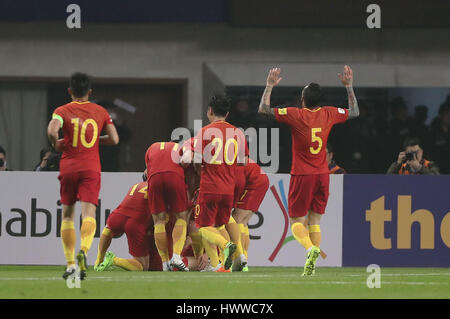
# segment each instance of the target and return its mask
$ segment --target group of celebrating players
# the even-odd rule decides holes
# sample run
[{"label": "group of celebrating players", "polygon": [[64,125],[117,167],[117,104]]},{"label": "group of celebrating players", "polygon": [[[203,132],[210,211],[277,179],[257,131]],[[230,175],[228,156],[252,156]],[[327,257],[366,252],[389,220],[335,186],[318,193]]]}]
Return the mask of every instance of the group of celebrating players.
[{"label": "group of celebrating players", "polygon": [[[215,95],[209,101],[207,113],[210,124],[202,128],[196,136],[179,142],[169,141],[153,143],[145,154],[146,169],[142,181],[132,186],[121,203],[109,216],[99,241],[97,257],[94,267],[95,271],[105,271],[116,265],[126,270],[199,271],[228,272],[233,271],[247,271],[249,238],[248,221],[259,208],[269,187],[268,177],[255,161],[249,159],[249,150],[243,132],[226,121],[230,107],[229,99],[221,95]],[[48,126],[48,138],[56,150],[62,152],[59,180],[63,215],[61,230],[62,244],[67,264],[63,277],[65,279],[79,272],[80,279],[85,279],[87,270],[86,256],[92,244],[96,227],[95,212],[100,189],[101,171],[98,144],[113,145],[119,143],[119,137],[110,116],[104,108],[88,101],[92,91],[89,76],[77,72],[71,76],[68,92],[72,98],[72,102],[57,108]],[[292,233],[295,239],[308,251],[303,276],[314,275],[321,242],[320,219],[324,213],[329,193],[329,175],[325,148],[332,125],[359,116],[358,104],[352,88],[353,74],[349,66],[338,76],[348,92],[349,108],[319,107],[321,93],[319,84],[311,83],[302,89],[301,107],[270,108],[271,89],[281,81],[280,69],[274,68],[269,71],[259,111],[291,127],[293,155],[288,205]],[[127,237],[131,259],[117,257],[108,250],[113,238],[124,233]],[[81,201],[82,220],[80,232],[81,248],[76,256],[78,268],[75,262],[76,234],[74,224],[75,202]],[[59,139],[59,129],[63,129],[63,138]]]}]

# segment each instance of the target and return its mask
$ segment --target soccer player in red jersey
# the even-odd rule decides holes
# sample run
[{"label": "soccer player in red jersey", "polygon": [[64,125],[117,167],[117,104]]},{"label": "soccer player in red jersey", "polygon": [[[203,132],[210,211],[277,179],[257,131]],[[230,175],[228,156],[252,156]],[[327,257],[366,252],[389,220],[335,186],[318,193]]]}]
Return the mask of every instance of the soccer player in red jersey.
[{"label": "soccer player in red jersey", "polygon": [[219,229],[224,227],[229,222],[234,201],[235,175],[236,164],[245,165],[248,157],[248,150],[243,132],[225,121],[230,109],[230,103],[227,97],[217,95],[212,97],[209,103],[207,114],[210,124],[202,128],[195,138],[198,142],[194,152],[194,166],[201,171],[200,188],[198,199],[198,203],[195,208],[195,219],[212,267],[220,268],[216,246],[223,252],[223,267],[227,270],[231,267],[232,257],[238,246],[234,243],[227,241],[221,234]]},{"label": "soccer player in red jersey", "polygon": [[[311,83],[303,88],[301,99],[302,108],[292,107],[270,109],[270,97],[273,86],[277,86],[281,79],[279,68],[270,69],[265,88],[259,108],[259,112],[267,114],[275,118],[278,122],[287,124],[291,128],[292,140],[292,163],[288,202],[291,227],[292,232],[295,238],[308,252],[303,275],[313,275],[315,271],[315,264],[320,252],[321,235],[320,230],[320,218],[324,214],[329,194],[329,172],[326,157],[326,148],[328,136],[333,125],[344,122],[348,119],[356,118],[359,114],[358,104],[352,86],[353,74],[350,66],[344,66],[344,74],[339,74],[339,78],[346,89],[348,94],[349,110],[330,106],[320,107],[321,90],[319,84]],[[308,213],[309,231],[305,226],[305,218]]]},{"label": "soccer player in red jersey", "polygon": [[[61,200],[63,207],[63,217],[61,227],[61,235],[63,248],[67,263],[67,268],[62,278],[66,279],[76,271],[75,262],[75,253],[76,235],[74,225],[75,202],[79,199],[81,203],[82,216],[81,235],[81,248],[77,256],[81,279],[86,278],[86,256],[92,243],[96,228],[95,214],[101,182],[101,166],[99,156],[99,143],[110,145],[118,144],[119,138],[115,127],[107,111],[102,107],[87,100],[92,92],[89,77],[82,73],[76,73],[71,76],[68,92],[72,98],[71,102],[56,109],[48,126],[48,138],[55,149],[62,152],[59,175]],[[63,131],[63,139],[58,140],[58,134],[61,127]],[[100,136],[104,129],[106,135]]]},{"label": "soccer player in red jersey", "polygon": [[[179,144],[172,142],[158,142],[152,144],[147,151],[145,157],[147,167],[148,185],[151,191],[148,200],[149,207],[154,221],[154,233],[156,245],[163,263],[163,271],[169,271],[174,266],[180,271],[190,271],[184,264],[180,256],[186,239],[188,210],[187,194],[185,180],[184,170],[180,163],[181,154]],[[176,216],[176,222],[172,232],[173,246],[173,252],[171,260],[169,261],[168,243],[167,239],[165,226],[168,218],[167,213],[172,211]]]},{"label": "soccer player in red jersey", "polygon": [[[151,216],[148,209],[148,183],[145,181],[133,185],[129,190],[121,203],[109,216],[99,242],[97,258],[94,268],[97,272],[107,270],[113,265],[132,271],[147,271],[149,264],[149,252],[147,231],[149,222]],[[127,236],[129,252],[133,257],[132,259],[126,259],[117,257],[111,252],[105,253],[111,244],[112,238],[123,233]]]},{"label": "soccer player in red jersey", "polygon": [[250,241],[248,227],[248,222],[254,212],[257,212],[264,198],[269,186],[269,180],[266,174],[257,163],[250,159],[249,159],[247,165],[237,167],[237,180],[243,180],[243,182],[236,182],[236,195],[237,197],[235,207],[233,214],[234,218],[238,224],[240,230],[241,238],[245,260],[241,260],[239,267],[236,270],[233,263],[233,270],[244,271],[248,271],[247,263],[248,255],[248,249]]}]

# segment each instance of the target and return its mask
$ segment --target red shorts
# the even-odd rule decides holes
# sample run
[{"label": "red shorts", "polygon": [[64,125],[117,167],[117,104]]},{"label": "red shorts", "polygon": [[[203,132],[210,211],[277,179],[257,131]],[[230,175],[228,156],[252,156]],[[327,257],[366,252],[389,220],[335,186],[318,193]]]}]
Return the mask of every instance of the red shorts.
[{"label": "red shorts", "polygon": [[98,203],[98,199],[101,183],[101,173],[94,171],[83,171],[79,172],[59,174],[58,178],[60,181],[60,190],[61,202],[65,205],[72,205],[78,200],[84,202],[88,202],[97,205]]},{"label": "red shorts", "polygon": [[231,216],[231,211],[234,205],[234,195],[214,194],[206,194],[200,192],[198,199],[198,203],[195,208],[195,220],[197,227],[215,226],[216,227],[224,225],[228,223]]},{"label": "red shorts", "polygon": [[236,203],[236,207],[240,209],[247,210],[254,212],[258,211],[261,204],[269,187],[269,182],[267,178],[267,183],[261,185],[255,189],[246,190],[246,188]]},{"label": "red shorts", "polygon": [[289,208],[289,217],[303,217],[311,210],[319,214],[324,214],[328,199],[329,193],[329,174],[318,174],[314,175],[292,175],[290,180],[288,204]]},{"label": "red shorts", "polygon": [[172,172],[163,172],[151,176],[148,183],[149,187],[149,208],[151,214],[157,214],[163,212],[168,212],[179,213],[188,210],[188,205],[186,187],[184,179],[176,173]]},{"label": "red shorts", "polygon": [[134,257],[143,257],[149,255],[148,238],[147,232],[148,226],[148,220],[144,218],[139,220],[124,215],[118,212],[113,212],[108,218],[106,223],[108,227],[111,231],[113,236],[116,236],[125,233],[127,237],[130,256],[131,255]]}]

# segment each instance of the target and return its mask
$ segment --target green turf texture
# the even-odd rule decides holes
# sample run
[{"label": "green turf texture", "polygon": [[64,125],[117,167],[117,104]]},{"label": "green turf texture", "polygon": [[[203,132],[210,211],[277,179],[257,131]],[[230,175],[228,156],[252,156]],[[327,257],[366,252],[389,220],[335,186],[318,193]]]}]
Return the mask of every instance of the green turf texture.
[{"label": "green turf texture", "polygon": [[310,298],[450,298],[450,268],[381,268],[381,288],[368,288],[366,284],[368,274],[365,268],[317,268],[315,277],[301,277],[302,269],[286,267],[250,267],[249,273],[149,272],[129,272],[119,269],[98,273],[89,267],[87,280],[81,282],[81,288],[69,289],[62,277],[63,267],[51,266],[0,266],[0,298],[156,298],[160,299],[181,298],[185,299],[202,298],[210,299],[221,298],[228,299],[251,298],[274,298],[278,299],[289,298],[299,299]]}]

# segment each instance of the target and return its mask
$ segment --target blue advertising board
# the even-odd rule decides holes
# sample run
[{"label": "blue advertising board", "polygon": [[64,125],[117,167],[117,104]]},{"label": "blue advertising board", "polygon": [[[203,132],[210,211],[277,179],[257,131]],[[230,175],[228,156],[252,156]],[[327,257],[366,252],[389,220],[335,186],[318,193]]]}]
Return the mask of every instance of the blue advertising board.
[{"label": "blue advertising board", "polygon": [[450,267],[450,176],[414,176],[346,175],[344,179],[343,222],[343,266],[366,266],[370,264],[376,264],[389,267]]}]

